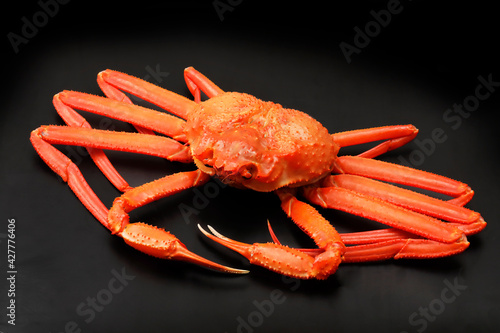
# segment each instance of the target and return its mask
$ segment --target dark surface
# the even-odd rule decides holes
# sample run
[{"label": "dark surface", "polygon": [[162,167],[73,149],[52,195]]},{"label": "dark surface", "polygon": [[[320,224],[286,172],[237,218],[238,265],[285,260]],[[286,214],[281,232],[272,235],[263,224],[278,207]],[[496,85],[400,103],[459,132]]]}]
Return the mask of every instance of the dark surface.
[{"label": "dark surface", "polygon": [[[3,11],[5,53],[9,59],[2,77],[1,133],[2,143],[0,258],[0,331],[5,332],[319,332],[490,332],[498,330],[500,319],[498,196],[498,115],[500,90],[493,92],[467,117],[446,118],[446,110],[471,99],[482,77],[500,81],[497,51],[498,22],[493,8],[462,7],[422,1],[402,2],[397,13],[348,64],[339,46],[342,41],[353,45],[356,25],[362,29],[374,18],[370,12],[387,8],[387,1],[369,1],[352,5],[326,7],[316,2],[300,2],[296,5],[271,5],[263,2],[237,1],[220,17],[210,0],[201,5],[193,1],[118,3],[114,6],[76,0],[52,8],[44,21],[41,4],[34,0]],[[185,264],[150,258],[129,247],[102,227],[74,196],[70,190],[38,157],[28,141],[30,131],[43,124],[62,124],[51,104],[52,95],[64,89],[100,94],[95,79],[98,72],[108,67],[138,76],[189,97],[181,71],[191,65],[207,75],[223,89],[245,92],[309,113],[332,132],[391,124],[412,123],[420,129],[418,140],[383,157],[392,162],[412,161],[420,168],[467,182],[477,193],[468,207],[481,213],[489,224],[482,234],[470,237],[471,247],[461,255],[445,259],[421,261],[407,260],[343,266],[326,281],[296,281],[249,265],[242,258],[203,238],[195,224],[211,225],[224,234],[245,242],[270,241],[265,222],[270,219],[281,241],[290,245],[304,247],[312,244],[279,209],[279,200],[273,195],[233,189],[200,188],[212,196],[200,205],[196,191],[187,191],[134,212],[132,218],[169,229],[193,251],[212,260],[252,271],[246,276],[230,276]],[[109,155],[133,187],[168,173],[192,168],[152,158],[121,154]],[[73,148],[59,147],[72,157],[107,206],[118,195],[85,154]],[[15,297],[7,296],[7,219],[15,219],[16,270]],[[321,211],[341,232],[372,229],[378,225],[340,212]],[[35,16],[41,26],[15,51],[8,38],[10,32],[21,36],[25,21],[33,22]],[[9,299],[16,299],[16,326],[6,325]],[[179,208],[180,202],[201,209],[185,220]],[[444,142],[429,144],[436,127],[446,134]],[[131,129],[119,123],[104,124],[112,129]],[[94,125],[103,124],[99,117],[88,117]],[[156,77],[150,73],[157,68],[163,73]],[[362,148],[343,151],[356,154]],[[115,278],[124,273],[130,280]]]}]

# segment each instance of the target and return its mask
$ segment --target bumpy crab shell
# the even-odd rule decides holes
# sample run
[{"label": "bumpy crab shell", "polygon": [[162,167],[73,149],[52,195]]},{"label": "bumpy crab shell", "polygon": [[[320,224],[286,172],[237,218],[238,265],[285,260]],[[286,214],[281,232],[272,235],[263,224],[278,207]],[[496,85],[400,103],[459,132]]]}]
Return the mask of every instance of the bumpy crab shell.
[{"label": "bumpy crab shell", "polygon": [[266,102],[245,93],[227,92],[203,102],[189,115],[185,130],[190,146],[191,152],[199,168],[208,174],[217,176],[224,182],[237,187],[242,187],[260,191],[271,191],[284,186],[299,186],[314,182],[331,172],[339,148],[327,130],[320,123],[303,112],[284,108],[280,105],[272,102]]}]

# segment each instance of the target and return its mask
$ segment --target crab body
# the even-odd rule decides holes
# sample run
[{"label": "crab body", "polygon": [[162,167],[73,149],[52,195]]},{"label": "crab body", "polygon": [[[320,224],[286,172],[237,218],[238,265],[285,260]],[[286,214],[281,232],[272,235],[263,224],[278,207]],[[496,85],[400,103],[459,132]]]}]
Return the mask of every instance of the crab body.
[{"label": "crab body", "polygon": [[265,102],[245,93],[227,92],[203,102],[188,115],[185,131],[193,158],[201,170],[216,176],[226,183],[238,187],[248,188],[258,191],[272,191],[285,186],[300,186],[314,182],[332,172],[338,148],[329,132],[317,121],[303,112],[284,108],[280,105],[272,102]]}]

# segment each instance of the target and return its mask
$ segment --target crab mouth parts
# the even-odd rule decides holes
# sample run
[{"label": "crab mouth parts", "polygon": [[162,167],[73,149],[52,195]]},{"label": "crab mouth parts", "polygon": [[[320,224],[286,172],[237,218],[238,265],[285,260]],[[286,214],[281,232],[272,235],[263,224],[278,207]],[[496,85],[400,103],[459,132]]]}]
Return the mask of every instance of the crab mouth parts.
[{"label": "crab mouth parts", "polygon": [[225,164],[220,166],[214,165],[208,165],[198,158],[193,157],[196,166],[203,172],[218,179],[223,183],[241,189],[250,189],[261,192],[269,192],[284,187],[298,187],[311,184],[316,182],[330,174],[330,170],[320,174],[313,175],[309,172],[306,174],[295,171],[291,171],[284,165],[278,166],[276,162],[262,165],[250,161],[240,166],[229,167]]},{"label": "crab mouth parts", "polygon": [[253,164],[248,164],[233,170],[228,170],[224,168],[218,168],[214,167],[212,168],[215,172],[215,176],[224,183],[237,187],[245,188],[247,183],[253,181],[257,181],[259,169]]},{"label": "crab mouth parts", "polygon": [[274,183],[281,178],[281,172],[272,167],[268,168],[264,168],[253,162],[249,162],[239,166],[229,167],[225,164],[220,166],[214,165],[208,165],[198,158],[193,156],[193,160],[197,167],[203,172],[218,179],[225,184],[239,188],[247,188],[259,191],[271,191],[282,186],[275,186]]},{"label": "crab mouth parts", "polygon": [[210,166],[203,163],[202,161],[195,157],[193,157],[194,162],[199,169],[205,173],[210,175],[215,176],[225,183],[233,183],[239,180],[243,181],[253,179],[258,172],[258,168],[254,164],[250,163],[242,166],[237,169],[231,170],[227,170],[224,166],[220,167]]},{"label": "crab mouth parts", "polygon": [[203,172],[211,176],[215,176],[216,175],[216,171],[213,167],[205,165],[203,162],[194,156],[193,155],[193,160],[198,169],[199,169]]}]

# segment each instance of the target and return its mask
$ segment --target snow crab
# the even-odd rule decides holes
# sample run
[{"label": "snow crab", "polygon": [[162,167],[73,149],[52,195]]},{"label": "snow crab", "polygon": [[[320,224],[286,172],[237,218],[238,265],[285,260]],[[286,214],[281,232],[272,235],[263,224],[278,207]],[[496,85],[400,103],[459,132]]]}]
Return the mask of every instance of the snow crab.
[{"label": "snow crab", "polygon": [[[104,226],[137,250],[159,258],[182,260],[228,273],[245,273],[249,271],[229,267],[213,262],[191,252],[173,235],[163,229],[140,222],[130,223],[128,212],[154,201],[205,183],[213,176],[232,186],[264,192],[276,193],[286,214],[316,243],[318,249],[296,249],[281,245],[268,223],[273,242],[248,244],[225,237],[210,226],[200,229],[207,237],[243,255],[253,264],[260,265],[278,273],[304,279],[325,279],[336,271],[340,263],[406,258],[433,258],[453,255],[464,251],[469,245],[466,236],[481,231],[486,225],[480,214],[463,207],[473,197],[473,191],[464,183],[431,173],[374,159],[379,155],[408,143],[417,135],[418,130],[412,125],[385,126],[330,134],[319,122],[304,113],[242,93],[224,91],[191,66],[184,71],[185,81],[195,101],[126,74],[110,70],[99,73],[97,81],[106,97],[65,90],[54,96],[53,102],[56,110],[68,126],[41,126],[32,132],[30,139],[36,151],[49,167],[65,181],[83,204]],[[195,162],[197,171],[175,173],[134,188],[125,181],[106,156],[102,149],[118,150],[161,157],[171,161]],[[84,146],[98,167],[114,186],[124,193],[108,209],[89,186],[75,163],[53,146],[59,144]],[[340,234],[310,203],[323,207],[337,209],[380,222],[389,228],[362,232]],[[93,128],[76,110],[81,110],[128,122],[137,129],[137,133],[108,131]],[[337,156],[340,148],[370,142],[381,142],[358,156]],[[133,104],[127,94],[135,95],[164,109],[170,113],[157,111]],[[394,185],[402,184],[447,195],[450,200],[442,200]],[[209,98],[202,101],[201,91]]]}]

